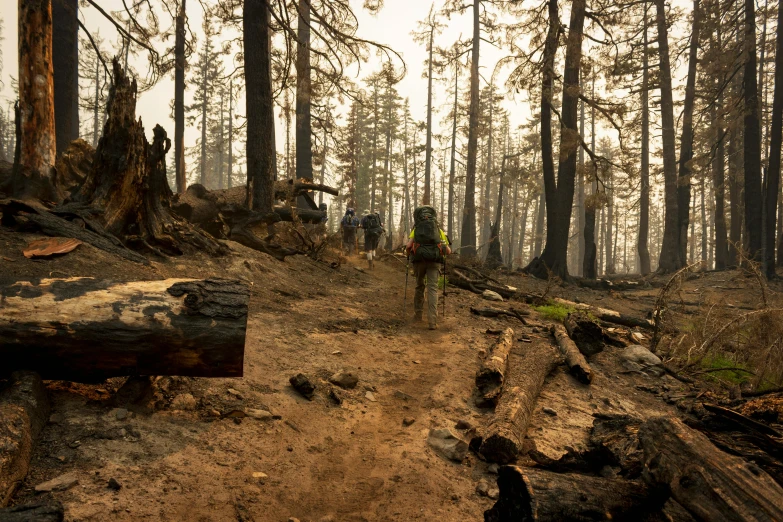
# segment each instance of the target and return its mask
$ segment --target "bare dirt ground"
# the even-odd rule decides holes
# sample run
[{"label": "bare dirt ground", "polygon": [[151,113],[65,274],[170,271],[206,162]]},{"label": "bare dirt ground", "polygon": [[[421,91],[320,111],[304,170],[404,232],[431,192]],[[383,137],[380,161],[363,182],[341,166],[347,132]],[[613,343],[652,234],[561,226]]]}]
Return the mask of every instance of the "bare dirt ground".
[{"label": "bare dirt ground", "polygon": [[[461,465],[441,458],[426,444],[429,429],[448,428],[468,441],[474,432],[455,428],[458,420],[479,430],[489,422],[492,411],[475,407],[472,397],[479,356],[493,341],[485,330],[509,325],[519,335],[544,335],[512,319],[488,319],[471,316],[469,306],[486,302],[469,292],[451,288],[440,329],[432,332],[402,316],[404,269],[394,258],[377,263],[375,271],[363,273],[353,267],[365,265],[356,257],[338,270],[299,256],[282,263],[231,242],[232,255],[222,259],[190,257],[144,267],[124,262],[86,245],[63,257],[44,261],[25,260],[19,251],[33,236],[13,235],[0,231],[0,282],[36,277],[92,276],[119,279],[152,279],[177,276],[241,278],[252,283],[243,379],[158,378],[140,402],[128,405],[115,395],[124,378],[95,385],[49,382],[53,413],[33,457],[32,470],[13,501],[17,504],[48,495],[64,502],[67,521],[143,520],[244,521],[335,521],[480,520],[494,501],[475,492],[479,480],[495,481],[486,464],[471,452]],[[569,450],[585,448],[594,413],[632,413],[640,415],[677,415],[678,398],[689,391],[671,377],[656,378],[622,372],[615,349],[608,349],[590,360],[596,376],[591,386],[580,385],[561,366],[547,378],[528,436],[538,453],[555,460]],[[642,316],[651,309],[656,289],[616,294],[557,286],[551,295],[578,299]],[[689,281],[684,292],[704,299],[743,300],[720,285],[741,288],[750,283],[722,273],[721,280]],[[354,390],[338,390],[344,400],[340,406],[328,396],[328,376],[341,369],[357,373],[360,382]],[[313,377],[319,386],[314,399],[309,402],[290,387],[288,379],[300,371]],[[66,473],[74,473],[79,483],[66,491],[35,494],[35,485]],[[514,275],[508,282],[526,291],[541,292],[543,283]],[[261,420],[245,416],[251,408],[269,411],[275,418]],[[408,287],[408,315],[412,315],[413,280]],[[118,491],[106,487],[110,478],[122,485]],[[651,385],[662,393],[648,393]]]}]

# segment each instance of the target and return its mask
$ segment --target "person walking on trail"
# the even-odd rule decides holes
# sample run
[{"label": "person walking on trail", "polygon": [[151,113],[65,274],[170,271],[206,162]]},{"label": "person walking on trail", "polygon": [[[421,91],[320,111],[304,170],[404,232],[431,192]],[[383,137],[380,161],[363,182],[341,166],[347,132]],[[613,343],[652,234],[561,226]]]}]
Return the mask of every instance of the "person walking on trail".
[{"label": "person walking on trail", "polygon": [[367,209],[361,223],[361,227],[364,231],[365,246],[365,250],[367,257],[369,269],[374,269],[374,260],[376,256],[376,251],[381,235],[385,232],[382,223],[380,215],[376,212],[372,213]]},{"label": "person walking on trail", "polygon": [[414,227],[409,236],[409,240],[406,246],[406,254],[412,258],[416,280],[416,288],[414,300],[414,321],[421,321],[423,317],[425,285],[427,290],[428,314],[429,328],[434,331],[437,327],[437,296],[439,273],[439,268],[445,257],[451,253],[448,237],[438,224],[436,210],[430,206],[423,206],[415,209],[414,214]]},{"label": "person walking on trail", "polygon": [[354,209],[349,207],[341,221],[341,227],[343,235],[343,249],[346,255],[352,255],[355,250],[357,229],[359,225],[359,219],[356,217]]}]

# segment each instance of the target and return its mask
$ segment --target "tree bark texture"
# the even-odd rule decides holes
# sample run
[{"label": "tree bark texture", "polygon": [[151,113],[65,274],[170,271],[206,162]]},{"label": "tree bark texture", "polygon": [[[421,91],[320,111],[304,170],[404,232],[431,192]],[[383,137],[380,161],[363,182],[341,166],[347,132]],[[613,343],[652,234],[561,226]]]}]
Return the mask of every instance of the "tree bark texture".
[{"label": "tree bark texture", "polygon": [[552,332],[554,336],[562,357],[564,358],[570,372],[577,380],[583,384],[590,384],[593,378],[592,371],[585,358],[569,335],[565,327],[561,325],[557,324],[552,326]]},{"label": "tree bark texture", "polygon": [[720,96],[711,112],[711,118],[713,122],[716,152],[711,165],[712,171],[714,195],[715,200],[714,205],[715,251],[714,257],[716,270],[725,270],[728,265],[728,258],[729,252],[725,211],[725,139],[723,135],[723,129],[718,116],[719,110],[723,107],[722,96]]},{"label": "tree bark texture", "polygon": [[176,189],[177,193],[184,193],[187,187],[187,182],[185,166],[185,157],[184,134],[185,125],[184,106],[185,77],[186,61],[185,50],[186,28],[187,19],[186,12],[186,0],[182,0],[176,17],[175,52],[175,82],[174,105],[175,135],[174,143],[175,153],[175,169]]},{"label": "tree bark texture", "polygon": [[18,79],[21,122],[20,164],[27,169],[18,169],[12,187],[12,194],[17,197],[31,197],[54,201],[58,199],[54,167],[56,152],[53,58],[52,49],[52,11],[51,0],[19,0],[18,16],[19,30],[19,75]]},{"label": "tree bark texture", "polygon": [[477,250],[476,212],[475,203],[476,175],[478,140],[479,94],[479,61],[480,27],[480,0],[475,0],[472,7],[473,19],[473,32],[471,58],[470,91],[466,177],[463,215],[460,239],[460,255],[465,259],[471,259],[475,258]]},{"label": "tree bark texture", "polygon": [[313,173],[311,127],[311,89],[310,66],[310,31],[311,9],[310,0],[299,0],[298,5],[297,46],[296,63],[297,76],[296,83],[296,178],[313,180]]},{"label": "tree bark texture", "polygon": [[514,462],[520,454],[536,401],[543,387],[546,377],[556,366],[558,359],[556,351],[548,339],[534,338],[531,344],[526,345],[524,349],[511,350],[508,362],[509,372],[503,385],[500,398],[496,407],[494,415],[487,428],[479,451],[488,461],[503,464]]},{"label": "tree bark texture", "polygon": [[639,430],[639,440],[645,455],[644,479],[650,484],[667,488],[673,498],[698,520],[755,521],[783,520],[783,489],[765,472],[752,463],[720,451],[703,435],[689,428],[677,419],[659,417],[646,422]]},{"label": "tree bark texture", "polygon": [[569,313],[564,322],[565,327],[569,336],[576,345],[579,351],[586,356],[591,356],[601,352],[605,346],[603,329],[589,318],[585,313]]},{"label": "tree bark texture", "polygon": [[274,182],[277,178],[275,150],[275,121],[271,75],[271,31],[269,25],[270,8],[269,0],[246,0],[243,5],[243,34],[246,90],[247,140],[247,207],[260,213],[272,213],[274,193]]},{"label": "tree bark texture", "polygon": [[661,115],[663,154],[664,190],[665,213],[664,220],[664,229],[658,270],[664,273],[673,272],[683,266],[680,258],[679,235],[678,185],[676,153],[674,111],[671,70],[669,53],[668,32],[665,0],[655,0],[659,62],[659,77],[661,100]]},{"label": "tree bark texture", "polygon": [[430,205],[431,193],[431,173],[432,151],[432,95],[434,39],[435,25],[430,25],[430,30],[428,46],[428,76],[426,133],[425,152],[425,184],[422,205]]},{"label": "tree bark texture", "polygon": [[64,507],[60,501],[37,501],[29,504],[19,505],[8,508],[0,508],[0,522],[62,522],[64,519]]},{"label": "tree bark texture", "polygon": [[666,501],[666,496],[656,489],[637,481],[604,478],[568,473],[554,473],[533,468],[525,468],[514,466],[505,466],[499,469],[498,482],[500,497],[493,507],[485,512],[485,522],[535,521],[540,522],[585,521],[636,521],[644,513],[659,511]]},{"label": "tree bark texture", "polygon": [[778,15],[777,38],[775,60],[775,82],[771,123],[769,165],[768,178],[765,190],[764,254],[765,271],[768,278],[773,278],[775,274],[775,256],[777,207],[780,189],[781,157],[781,148],[783,144],[783,2],[778,7]]},{"label": "tree bark texture", "polygon": [[745,60],[743,82],[744,122],[743,123],[743,154],[744,194],[745,242],[748,252],[749,258],[756,261],[762,261],[762,204],[761,167],[760,116],[756,70],[756,21],[755,0],[745,0],[745,20],[744,25],[745,37],[744,46]]},{"label": "tree bark texture", "polygon": [[94,382],[111,377],[131,375],[181,375],[211,377],[233,377],[242,375],[249,292],[247,285],[236,281],[217,279],[198,280],[176,279],[122,283],[85,278],[71,278],[21,282],[2,288],[2,301],[0,319],[0,345],[4,362],[2,373],[23,369],[36,371],[45,379]]},{"label": "tree bark texture", "polygon": [[643,62],[641,96],[641,155],[639,227],[637,241],[637,253],[639,257],[639,270],[642,275],[648,275],[651,271],[651,263],[649,249],[649,237],[650,177],[649,160],[650,124],[649,119],[649,68],[648,45],[648,22],[647,3],[644,2],[643,28]]},{"label": "tree bark texture", "polygon": [[488,352],[486,358],[482,363],[476,375],[475,382],[482,403],[496,403],[500,395],[504,380],[507,373],[507,365],[509,354],[514,345],[514,331],[510,328],[505,328]]},{"label": "tree bark texture", "polygon": [[53,25],[53,47],[54,99],[56,146],[56,152],[58,156],[65,152],[71,142],[79,138],[79,124],[78,25],[78,0],[52,0],[52,18],[58,22]]}]

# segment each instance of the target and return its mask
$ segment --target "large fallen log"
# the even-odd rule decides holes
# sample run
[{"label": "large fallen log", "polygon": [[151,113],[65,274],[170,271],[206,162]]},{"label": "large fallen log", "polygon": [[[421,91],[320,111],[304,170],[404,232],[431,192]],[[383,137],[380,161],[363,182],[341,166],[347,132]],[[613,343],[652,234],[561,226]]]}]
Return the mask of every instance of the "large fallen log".
[{"label": "large fallen log", "polygon": [[71,278],[21,282],[0,288],[0,373],[0,377],[18,369],[36,370],[45,379],[53,379],[92,382],[116,376],[139,375],[177,375],[211,377],[242,376],[249,289],[243,282],[219,279],[174,279],[123,283],[84,278]]},{"label": "large fallen log", "polygon": [[62,522],[64,519],[64,508],[61,502],[57,501],[39,501],[33,503],[7,508],[0,508],[0,522]]},{"label": "large fallen log", "polygon": [[0,507],[6,506],[17,487],[26,477],[35,441],[40,434],[48,419],[50,405],[46,391],[40,376],[32,372],[14,372],[5,388],[0,391]]},{"label": "large fallen log", "polygon": [[638,481],[602,478],[576,474],[562,474],[513,466],[500,467],[498,476],[499,498],[493,507],[485,512],[484,522],[505,522],[532,521],[541,522],[621,520],[639,520],[641,514],[659,511],[664,505],[668,496],[663,492]]},{"label": "large fallen log", "polygon": [[783,520],[783,489],[765,472],[755,464],[720,451],[702,434],[687,427],[679,420],[660,417],[645,422],[639,430],[639,440],[644,451],[645,465],[643,476],[648,483],[668,488],[673,498],[698,520],[757,521]]},{"label": "large fallen log", "polygon": [[594,315],[599,320],[633,328],[637,327],[651,330],[655,328],[652,320],[622,314],[614,310],[597,307],[582,303],[578,303],[560,298],[555,298],[554,301],[563,305],[569,307],[579,310],[583,310],[588,311]]},{"label": "large fallen log", "polygon": [[558,362],[557,352],[548,339],[534,338],[532,343],[526,344],[524,349],[518,348],[510,353],[508,364],[508,371],[494,415],[484,434],[480,452],[486,460],[503,464],[514,462],[521,452],[523,443],[538,395],[543,387],[545,379]]},{"label": "large fallen log", "polygon": [[552,332],[554,336],[561,354],[565,361],[572,375],[583,384],[590,384],[593,378],[592,371],[585,358],[571,339],[568,334],[565,327],[559,324],[552,325]]},{"label": "large fallen log", "polygon": [[569,313],[564,322],[565,327],[569,336],[574,342],[581,353],[588,357],[601,352],[605,346],[603,329],[582,312]]},{"label": "large fallen log", "polygon": [[510,328],[506,328],[492,346],[481,366],[477,372],[475,380],[481,403],[495,403],[499,397],[507,370],[508,355],[514,344],[514,331]]}]

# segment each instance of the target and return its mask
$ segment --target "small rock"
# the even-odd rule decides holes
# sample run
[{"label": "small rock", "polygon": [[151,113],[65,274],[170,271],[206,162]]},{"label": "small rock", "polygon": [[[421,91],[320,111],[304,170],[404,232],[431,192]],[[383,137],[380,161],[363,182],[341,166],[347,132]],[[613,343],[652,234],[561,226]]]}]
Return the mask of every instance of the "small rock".
[{"label": "small rock", "polygon": [[297,518],[293,517],[289,517],[288,522],[299,522],[301,521]]},{"label": "small rock", "polygon": [[631,332],[630,336],[633,341],[637,343],[641,343],[641,341],[645,339],[644,335],[638,332]]},{"label": "small rock", "polygon": [[462,419],[455,424],[455,428],[459,430],[468,430],[472,428],[472,424],[469,421]]},{"label": "small rock", "polygon": [[365,398],[370,401],[373,402],[377,402],[377,400],[374,395],[373,392],[369,391],[368,390],[365,394]]},{"label": "small rock", "polygon": [[478,483],[476,487],[476,493],[480,495],[481,496],[488,496],[490,486],[489,485],[488,481],[484,479],[483,479],[478,482]]},{"label": "small rock", "polygon": [[344,399],[340,391],[332,387],[330,387],[329,392],[329,398],[337,405],[342,405]]},{"label": "small rock", "polygon": [[316,387],[316,385],[310,381],[310,379],[302,373],[300,373],[288,379],[293,388],[306,398],[312,400]]},{"label": "small rock", "polygon": [[34,488],[36,492],[64,491],[72,487],[78,483],[78,480],[74,473],[66,473],[68,474],[61,475],[53,479],[37,485]]},{"label": "small rock", "polygon": [[255,419],[264,421],[268,420],[272,420],[275,416],[270,412],[265,410],[248,408],[245,412],[247,416]]},{"label": "small rock", "polygon": [[644,347],[640,345],[631,345],[624,349],[620,354],[623,366],[626,370],[633,371],[637,371],[654,375],[659,377],[665,373],[661,359]]},{"label": "small rock", "polygon": [[336,373],[329,378],[329,382],[342,388],[347,389],[352,389],[356,387],[359,381],[358,376],[350,372],[341,371]]},{"label": "small rock", "polygon": [[406,401],[411,401],[415,399],[412,396],[398,390],[396,390],[393,395],[397,398]]},{"label": "small rock", "polygon": [[122,487],[122,486],[116,479],[112,478],[110,478],[107,485],[108,489],[115,491],[119,491]]},{"label": "small rock", "polygon": [[268,475],[262,472],[253,472],[252,475],[253,478],[258,479],[264,479],[268,478]]},{"label": "small rock", "polygon": [[488,473],[493,474],[498,474],[499,469],[499,465],[495,463],[491,464],[490,464],[487,469]]},{"label": "small rock", "polygon": [[238,391],[232,388],[228,388],[227,391],[229,394],[234,396],[238,399],[243,399],[243,398],[242,394]]},{"label": "small rock", "polygon": [[531,332],[534,333],[539,333],[539,328],[535,327],[531,329]]},{"label": "small rock", "polygon": [[342,355],[342,352],[338,350],[336,351],[334,351],[330,354],[333,355]]},{"label": "small rock", "polygon": [[402,422],[403,426],[407,427],[413,425],[411,424],[415,423],[415,419],[410,417],[405,417]]},{"label": "small rock", "polygon": [[552,416],[556,416],[558,415],[556,411],[553,409],[549,407],[543,407],[542,410],[544,413]]},{"label": "small rock", "polygon": [[196,399],[190,393],[185,393],[175,396],[171,403],[171,408],[175,410],[184,410],[191,411],[196,409],[197,403]]},{"label": "small rock", "polygon": [[491,487],[488,492],[487,497],[493,500],[497,500],[499,497],[499,489],[496,487]]},{"label": "small rock", "polygon": [[65,415],[61,413],[55,413],[49,416],[49,423],[55,424],[59,424],[63,422],[65,419]]},{"label": "small rock", "polygon": [[216,409],[212,409],[209,411],[209,415],[213,417],[220,417],[221,415],[220,411]]},{"label": "small rock", "polygon": [[457,462],[461,462],[466,456],[468,449],[468,444],[464,441],[456,436],[448,429],[435,429],[430,431],[428,439],[428,444],[439,454],[445,458]]},{"label": "small rock", "polygon": [[482,298],[486,300],[498,302],[503,302],[504,300],[502,296],[496,292],[489,290],[485,290],[482,294]]},{"label": "small rock", "polygon": [[114,415],[117,420],[125,420],[128,416],[128,410],[124,408],[118,408],[114,410]]},{"label": "small rock", "polygon": [[419,360],[414,360],[413,363],[416,364],[421,364]]}]

